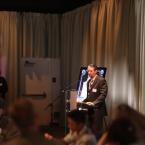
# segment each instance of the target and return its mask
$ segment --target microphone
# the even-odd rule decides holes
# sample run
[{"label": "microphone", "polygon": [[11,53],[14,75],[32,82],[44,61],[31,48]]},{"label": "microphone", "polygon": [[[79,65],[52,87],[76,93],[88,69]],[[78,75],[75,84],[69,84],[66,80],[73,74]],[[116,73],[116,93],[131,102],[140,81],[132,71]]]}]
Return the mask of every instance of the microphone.
[{"label": "microphone", "polygon": [[87,73],[86,70],[82,70],[82,76],[83,76]]}]

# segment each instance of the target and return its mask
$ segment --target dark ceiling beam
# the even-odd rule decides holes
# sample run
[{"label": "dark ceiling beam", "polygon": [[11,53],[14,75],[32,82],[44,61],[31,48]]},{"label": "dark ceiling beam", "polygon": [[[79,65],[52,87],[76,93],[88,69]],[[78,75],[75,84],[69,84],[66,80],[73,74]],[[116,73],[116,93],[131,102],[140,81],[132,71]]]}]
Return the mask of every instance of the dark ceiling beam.
[{"label": "dark ceiling beam", "polygon": [[15,11],[22,11],[20,12],[27,11],[36,12],[53,13],[64,13],[68,11],[70,11],[74,9],[87,4],[93,1],[94,0],[3,0],[0,5],[0,10]]}]

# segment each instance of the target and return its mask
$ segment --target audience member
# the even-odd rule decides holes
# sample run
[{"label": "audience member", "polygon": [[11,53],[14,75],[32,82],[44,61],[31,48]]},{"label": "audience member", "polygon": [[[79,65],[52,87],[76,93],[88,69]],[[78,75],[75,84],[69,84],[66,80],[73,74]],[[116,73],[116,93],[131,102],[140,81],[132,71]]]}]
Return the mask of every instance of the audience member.
[{"label": "audience member", "polygon": [[0,100],[0,144],[6,141],[7,140],[9,140],[15,137],[20,135],[20,131],[19,130],[16,126],[11,118],[8,113],[7,106],[6,104],[5,106],[5,102],[1,97]]},{"label": "audience member", "polygon": [[1,75],[1,70],[0,72],[0,99],[1,97],[4,101],[6,99],[5,96],[6,98],[6,94],[8,91],[8,87],[6,79],[2,76]]},{"label": "audience member", "polygon": [[115,109],[113,117],[110,125],[107,131],[103,135],[99,141],[97,145],[133,145],[144,145],[145,143],[145,138],[144,140],[145,132],[145,116],[144,116],[132,108],[127,105],[123,104],[121,104]]},{"label": "audience member", "polygon": [[[91,131],[86,125],[86,113],[84,111],[78,110],[72,110],[72,111],[68,113],[67,117],[68,123],[68,127],[70,130],[70,132],[63,138],[63,142],[69,145],[94,145],[96,144],[96,140],[94,135],[93,135]],[[48,139],[50,139],[49,134],[45,134],[45,137]],[[54,138],[52,137],[51,137],[52,140]]]},{"label": "audience member", "polygon": [[10,115],[12,118],[14,122],[19,129],[22,135],[16,138],[11,139],[11,140],[6,142],[5,144],[8,145],[42,145],[49,145],[49,143],[51,144],[53,143],[47,142],[45,141],[43,136],[44,135],[39,132],[39,125],[37,121],[37,119],[38,119],[33,107],[32,103],[28,100],[24,99],[20,99],[15,101],[12,105],[9,110]]}]

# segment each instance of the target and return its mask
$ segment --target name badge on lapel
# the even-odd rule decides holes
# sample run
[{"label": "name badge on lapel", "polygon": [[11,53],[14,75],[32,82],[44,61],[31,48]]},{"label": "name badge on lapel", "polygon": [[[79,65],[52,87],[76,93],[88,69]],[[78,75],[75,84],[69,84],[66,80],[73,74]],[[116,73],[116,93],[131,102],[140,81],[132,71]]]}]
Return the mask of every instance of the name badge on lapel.
[{"label": "name badge on lapel", "polygon": [[92,92],[95,92],[93,93],[97,92],[97,89],[92,89]]}]

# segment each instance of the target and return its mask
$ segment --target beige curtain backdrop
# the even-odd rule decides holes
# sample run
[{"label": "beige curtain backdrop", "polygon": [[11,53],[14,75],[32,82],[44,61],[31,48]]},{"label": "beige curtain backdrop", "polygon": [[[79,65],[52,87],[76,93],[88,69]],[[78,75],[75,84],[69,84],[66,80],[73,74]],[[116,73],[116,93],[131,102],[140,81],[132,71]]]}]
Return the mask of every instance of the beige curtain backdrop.
[{"label": "beige curtain backdrop", "polygon": [[108,108],[112,109],[111,108],[119,103],[126,103],[139,110],[143,113],[143,101],[142,103],[143,94],[139,93],[143,91],[142,80],[139,78],[143,76],[142,72],[143,70],[142,59],[144,59],[142,52],[144,48],[141,49],[137,47],[136,34],[136,18],[138,17],[135,12],[135,1],[131,0],[98,0],[89,5],[85,6],[81,8],[65,14],[62,17],[61,35],[62,41],[61,40],[62,47],[61,56],[62,56],[64,88],[70,86],[75,88],[78,75],[79,69],[81,65],[86,65],[90,63],[94,63],[99,66],[103,66],[107,67],[107,74],[106,78],[108,83],[109,89],[107,100]]},{"label": "beige curtain backdrop", "polygon": [[24,57],[43,57],[56,58],[60,57],[60,20],[59,15],[44,14],[36,13],[24,13],[20,16],[22,16],[22,24],[21,26],[23,31],[22,32],[22,49],[21,56]]},{"label": "beige curtain backdrop", "polygon": [[4,12],[0,12],[0,61],[2,62],[1,67],[2,75],[4,75],[8,83],[8,89],[7,100],[11,100],[15,98],[17,95],[17,83],[18,77],[17,79],[18,73],[18,69],[17,65],[18,59],[17,34],[17,17],[18,19],[17,13],[13,12],[8,12],[2,11]]},{"label": "beige curtain backdrop", "polygon": [[143,0],[96,0],[96,1],[85,6],[64,14],[62,16],[58,15],[34,13],[0,12],[0,54],[6,61],[6,77],[8,81],[9,89],[9,99],[12,100],[18,97],[19,91],[18,85],[19,75],[19,63],[21,57],[42,57],[61,58],[62,78],[62,89],[76,88],[80,66],[86,66],[90,63],[94,63],[99,66],[107,66],[107,71],[106,80],[107,80],[109,88],[107,99],[108,107],[111,111],[111,107],[121,102],[124,102],[143,112],[145,102],[144,101],[145,92],[144,91],[144,81],[145,83],[144,74],[145,70],[144,43],[145,35],[144,25],[145,19],[144,4]]},{"label": "beige curtain backdrop", "polygon": [[83,65],[81,59],[84,55],[86,62],[89,58],[89,57],[87,54],[86,56],[84,50],[85,48],[88,53],[89,51],[89,33],[90,13],[91,9],[89,4],[88,6],[80,8],[72,12],[67,13],[62,16],[61,29],[61,50],[62,70],[62,76],[63,74],[62,85],[63,89],[74,89],[76,86],[78,80],[79,70],[81,65]]}]

